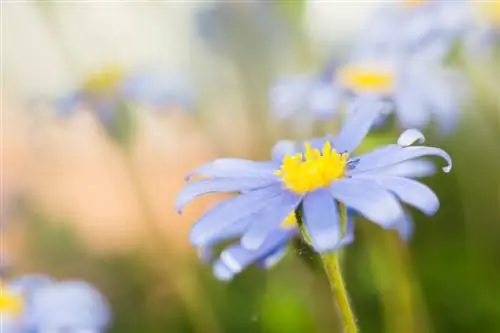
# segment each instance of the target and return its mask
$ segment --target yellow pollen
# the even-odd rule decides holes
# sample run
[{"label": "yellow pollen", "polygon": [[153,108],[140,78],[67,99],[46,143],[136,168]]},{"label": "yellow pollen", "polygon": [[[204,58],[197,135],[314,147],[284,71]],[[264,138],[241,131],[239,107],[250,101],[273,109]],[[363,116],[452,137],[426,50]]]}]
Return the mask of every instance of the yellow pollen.
[{"label": "yellow pollen", "polygon": [[292,212],[292,213],[288,215],[286,219],[282,222],[281,227],[284,229],[288,229],[293,228],[297,226],[297,221],[296,217],[295,212]]},{"label": "yellow pollen", "polygon": [[124,71],[121,67],[117,66],[109,66],[111,67],[106,67],[96,72],[94,72],[86,77],[83,83],[83,90],[93,93],[100,94],[112,93],[117,89],[119,84],[123,80],[125,75]]},{"label": "yellow pollen", "polygon": [[492,1],[477,2],[478,8],[478,14],[480,19],[484,20],[488,22],[492,25],[497,27],[500,26],[500,0],[496,0]]},{"label": "yellow pollen", "polygon": [[21,295],[15,294],[10,292],[0,284],[0,314],[10,316],[15,318],[19,317],[22,313],[24,305],[24,303]]},{"label": "yellow pollen", "polygon": [[344,177],[345,168],[347,163],[347,154],[339,154],[331,147],[331,143],[327,141],[322,148],[322,150],[312,148],[310,144],[305,144],[306,150],[304,154],[299,153],[293,156],[288,155],[283,159],[281,168],[274,173],[281,178],[287,188],[296,193],[302,194],[313,191],[322,187],[327,187],[335,180]]},{"label": "yellow pollen", "polygon": [[381,68],[370,68],[370,69],[354,66],[347,66],[340,69],[338,73],[338,77],[341,83],[347,88],[359,93],[374,93],[389,94],[394,90],[395,82],[395,78],[392,71]]}]

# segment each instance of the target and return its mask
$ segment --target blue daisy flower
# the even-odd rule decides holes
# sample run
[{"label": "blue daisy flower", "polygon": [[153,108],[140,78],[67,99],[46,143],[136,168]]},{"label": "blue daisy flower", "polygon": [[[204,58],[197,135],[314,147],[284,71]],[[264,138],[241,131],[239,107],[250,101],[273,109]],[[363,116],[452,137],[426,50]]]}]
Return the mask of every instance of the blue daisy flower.
[{"label": "blue daisy flower", "polygon": [[103,297],[94,287],[87,283],[82,281],[64,281],[51,284],[37,290],[33,295],[31,310],[29,314],[29,325],[37,332],[60,332],[64,331],[79,332],[93,332],[95,333],[104,332],[110,322],[111,314],[108,303]]},{"label": "blue daisy flower", "polygon": [[426,62],[414,61],[397,57],[395,58],[363,58],[353,59],[344,66],[338,69],[335,78],[335,84],[349,94],[352,101],[369,96],[385,100],[391,107],[385,108],[385,115],[392,109],[400,126],[404,129],[414,128],[423,129],[434,119],[441,131],[447,133],[455,128],[459,118],[459,105],[466,95],[466,82],[459,72],[444,68],[439,65],[432,65]]},{"label": "blue daisy flower", "polygon": [[70,115],[80,104],[96,111],[99,116],[104,123],[109,122],[120,103],[131,103],[159,108],[168,107],[175,107],[184,110],[194,109],[194,93],[187,81],[180,77],[165,77],[155,73],[143,72],[132,75],[126,75],[122,69],[117,67],[109,67],[90,75],[85,79],[80,88],[73,91],[56,101],[56,108],[61,115]]},{"label": "blue daisy flower", "polygon": [[31,309],[33,296],[37,290],[46,286],[53,282],[50,278],[40,275],[27,275],[20,278],[16,279],[4,284],[0,282],[0,313],[2,320],[0,323],[0,331],[4,333],[15,333],[29,331],[29,316]]},{"label": "blue daisy flower", "polygon": [[375,102],[370,108],[362,108],[350,116],[336,138],[328,137],[307,142],[300,148],[285,142],[281,148],[275,149],[272,161],[260,162],[241,159],[220,159],[202,166],[187,177],[201,176],[202,178],[187,185],[178,196],[176,203],[178,211],[196,197],[213,192],[236,192],[240,194],[223,201],[205,214],[191,229],[190,240],[195,247],[209,246],[226,234],[232,232],[241,235],[238,248],[254,251],[261,249],[269,242],[272,234],[284,227],[289,216],[299,209],[313,248],[319,253],[335,251],[345,236],[342,230],[339,204],[352,210],[384,228],[392,229],[397,228],[404,214],[401,202],[411,205],[429,215],[433,215],[439,207],[439,200],[428,187],[408,177],[394,176],[382,170],[409,160],[430,156],[440,156],[449,163],[443,170],[447,172],[451,169],[451,160],[448,154],[439,148],[409,145],[421,138],[421,133],[416,130],[404,131],[397,144],[386,146],[354,158],[352,154],[368,132],[383,105]]}]

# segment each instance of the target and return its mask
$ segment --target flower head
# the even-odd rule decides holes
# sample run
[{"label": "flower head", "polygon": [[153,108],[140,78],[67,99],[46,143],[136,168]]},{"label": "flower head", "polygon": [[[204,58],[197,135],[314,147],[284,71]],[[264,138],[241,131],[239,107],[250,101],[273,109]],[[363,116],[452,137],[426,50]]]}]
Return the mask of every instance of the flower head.
[{"label": "flower head", "polygon": [[185,80],[175,76],[164,77],[155,73],[142,72],[130,75],[123,68],[116,66],[110,66],[91,73],[83,80],[80,87],[58,101],[58,109],[61,114],[71,114],[77,106],[82,105],[96,111],[103,121],[107,120],[123,103],[145,105],[157,108],[168,107],[173,107],[185,110],[192,109],[194,103],[193,92]]},{"label": "flower head", "polygon": [[27,275],[20,278],[4,283],[0,283],[0,314],[2,318],[0,325],[0,329],[2,332],[9,333],[23,332],[29,329],[29,315],[31,310],[32,298],[35,292],[39,289],[52,282],[50,279],[44,276],[36,275]]},{"label": "flower head", "polygon": [[346,235],[343,231],[339,205],[356,212],[384,228],[397,229],[405,216],[401,202],[411,205],[430,215],[434,214],[440,205],[437,197],[427,186],[407,177],[395,176],[386,170],[407,161],[425,156],[434,155],[444,158],[449,164],[443,170],[450,171],[451,160],[448,154],[437,148],[422,146],[408,146],[424,137],[418,130],[410,130],[403,133],[397,144],[383,147],[354,158],[353,153],[369,130],[384,104],[375,103],[372,107],[358,110],[349,117],[338,136],[314,140],[298,146],[291,142],[280,142],[273,151],[273,161],[257,162],[239,159],[221,159],[200,167],[187,177],[202,176],[201,180],[193,181],[182,190],[176,202],[179,211],[192,199],[211,192],[235,192],[240,193],[222,202],[204,215],[191,229],[190,238],[194,246],[203,248],[218,242],[224,236],[240,237],[239,248],[249,251],[257,251],[269,242],[273,233],[283,228],[284,221],[299,208],[313,248],[319,252],[329,252],[338,248]]}]

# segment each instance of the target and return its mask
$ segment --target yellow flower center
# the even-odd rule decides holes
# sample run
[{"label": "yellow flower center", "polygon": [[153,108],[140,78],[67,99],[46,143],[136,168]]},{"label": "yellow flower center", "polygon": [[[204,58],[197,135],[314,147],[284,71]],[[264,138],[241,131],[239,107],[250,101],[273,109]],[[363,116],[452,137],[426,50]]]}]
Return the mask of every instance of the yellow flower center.
[{"label": "yellow flower center", "polygon": [[86,77],[83,83],[83,89],[88,92],[98,94],[107,94],[115,92],[118,86],[125,76],[124,70],[118,66],[109,66],[111,67],[106,67],[96,72],[92,73]]},{"label": "yellow flower center", "polygon": [[367,68],[358,66],[348,65],[348,66],[341,68],[338,73],[338,78],[342,85],[349,89],[359,93],[372,93],[389,94],[394,90],[395,82],[395,76],[393,72],[383,67],[373,67]]},{"label": "yellow flower center", "polygon": [[331,143],[327,141],[322,148],[322,150],[316,149],[312,149],[310,144],[305,144],[306,150],[304,154],[299,153],[293,156],[288,155],[284,158],[280,169],[274,173],[281,178],[287,188],[296,193],[302,194],[313,191],[322,187],[327,187],[335,180],[344,177],[345,168],[347,164],[347,154],[339,154],[336,150],[331,147]]},{"label": "yellow flower center", "polygon": [[10,316],[15,318],[19,317],[22,313],[24,305],[24,303],[21,295],[10,292],[0,284],[0,314]]},{"label": "yellow flower center", "polygon": [[500,0],[495,0],[493,1],[482,1],[477,3],[478,7],[478,12],[479,18],[490,23],[491,24],[496,27],[500,26]]}]

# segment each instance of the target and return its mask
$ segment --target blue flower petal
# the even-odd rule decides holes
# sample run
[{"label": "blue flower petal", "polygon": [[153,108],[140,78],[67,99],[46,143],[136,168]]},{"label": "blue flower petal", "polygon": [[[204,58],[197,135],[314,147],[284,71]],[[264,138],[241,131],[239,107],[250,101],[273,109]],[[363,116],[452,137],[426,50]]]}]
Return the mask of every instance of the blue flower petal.
[{"label": "blue flower petal", "polygon": [[247,226],[250,224],[250,220],[246,217],[235,222],[228,226],[217,234],[210,238],[199,248],[198,253],[199,257],[204,261],[208,262],[212,260],[213,247],[217,244],[226,241],[233,239],[238,238],[247,230]]},{"label": "blue flower petal", "polygon": [[267,206],[269,201],[274,197],[282,194],[288,190],[284,189],[282,185],[278,184],[248,192],[226,200],[221,203],[203,215],[193,226],[190,231],[190,240],[194,246],[203,246],[213,238],[220,234],[223,230],[239,220],[249,218],[252,214],[257,213]]},{"label": "blue flower petal", "polygon": [[337,205],[331,194],[327,189],[322,188],[305,196],[302,207],[304,216],[304,222],[311,240],[313,248],[320,253],[332,251],[338,248],[339,243],[342,237],[342,233]]},{"label": "blue flower petal", "polygon": [[409,160],[425,156],[438,156],[443,158],[449,164],[443,168],[443,171],[447,173],[451,170],[452,164],[451,157],[446,152],[439,148],[423,146],[402,147],[395,145],[390,145],[383,148],[375,150],[369,153],[359,156],[356,166],[350,173],[351,175],[377,169],[395,165],[403,162]]},{"label": "blue flower petal", "polygon": [[259,266],[260,266],[266,269],[269,269],[273,267],[279,263],[285,256],[288,251],[288,247],[284,246],[283,247],[278,249],[274,252],[263,259],[259,260]]},{"label": "blue flower petal", "polygon": [[365,172],[361,174],[385,175],[406,177],[413,178],[421,178],[431,176],[436,173],[437,169],[434,163],[430,161],[426,160],[410,160],[395,165],[380,169],[377,169],[370,171]]},{"label": "blue flower petal", "polygon": [[414,222],[410,214],[406,213],[405,213],[404,217],[395,225],[394,229],[397,230],[403,240],[408,241],[411,237],[413,233],[414,229]]},{"label": "blue flower petal", "polygon": [[326,83],[322,82],[318,82],[310,92],[308,99],[309,109],[313,114],[320,118],[331,117],[335,115],[338,110],[340,98],[340,91],[334,87],[332,83],[328,82]]},{"label": "blue flower petal", "polygon": [[31,318],[38,328],[52,331],[56,331],[68,329],[72,331],[84,330],[101,331],[109,324],[111,317],[110,309],[106,301],[96,289],[87,283],[82,281],[68,281],[50,285],[37,291],[33,300]]},{"label": "blue flower petal", "polygon": [[279,178],[275,176],[268,176],[270,177],[258,178],[227,178],[205,179],[190,183],[182,189],[176,200],[176,208],[178,212],[181,212],[184,206],[197,197],[209,193],[225,193],[247,191],[265,187],[280,182]]},{"label": "blue flower petal", "polygon": [[241,245],[250,250],[256,250],[262,246],[271,232],[279,227],[280,224],[286,219],[288,215],[294,211],[301,201],[302,197],[289,191],[285,191],[279,195],[267,201],[267,206],[260,211],[253,214],[250,218],[253,220],[250,227],[241,239]]},{"label": "blue flower petal", "polygon": [[234,277],[235,273],[230,270],[222,261],[218,261],[214,263],[213,270],[214,274],[219,280],[224,281],[228,281],[232,279]]},{"label": "blue flower petal", "polygon": [[[287,242],[297,233],[297,229],[286,229],[276,228],[269,234],[265,241],[257,248],[253,250],[250,250],[239,243],[226,248],[221,254],[220,261],[232,272],[236,274],[240,272],[249,265],[255,263],[260,260],[268,259],[279,250],[286,249]],[[270,259],[267,263],[271,263]]]},{"label": "blue flower petal", "polygon": [[334,182],[331,186],[331,192],[334,198],[339,201],[347,207],[352,209],[369,219],[385,228],[389,228],[396,224],[402,217],[404,213],[401,206],[394,195],[380,187],[376,182],[366,179],[341,179]]},{"label": "blue flower petal", "polygon": [[410,87],[406,87],[406,89],[400,89],[394,97],[394,101],[396,109],[396,116],[402,128],[423,128],[430,122],[431,116],[431,112],[425,105],[421,97],[418,93],[419,87],[415,89],[410,89]]},{"label": "blue flower petal", "polygon": [[191,177],[196,176],[227,178],[237,178],[246,177],[259,178],[269,176],[273,176],[274,171],[280,166],[273,162],[257,162],[245,159],[231,158],[224,158],[222,159],[218,159],[202,166],[190,173],[185,179],[188,181]]},{"label": "blue flower petal", "polygon": [[411,179],[400,177],[383,176],[378,175],[374,176],[359,176],[354,179],[369,179],[377,183],[381,187],[393,193],[402,201],[418,209],[428,215],[433,215],[439,208],[439,200],[434,192],[427,186],[421,183]]},{"label": "blue flower petal", "polygon": [[362,141],[376,120],[387,107],[386,103],[373,97],[364,96],[357,99],[356,103],[354,103],[354,110],[349,111],[348,118],[342,127],[341,131],[334,141],[334,147],[339,152],[346,152],[350,153],[356,149]]}]

